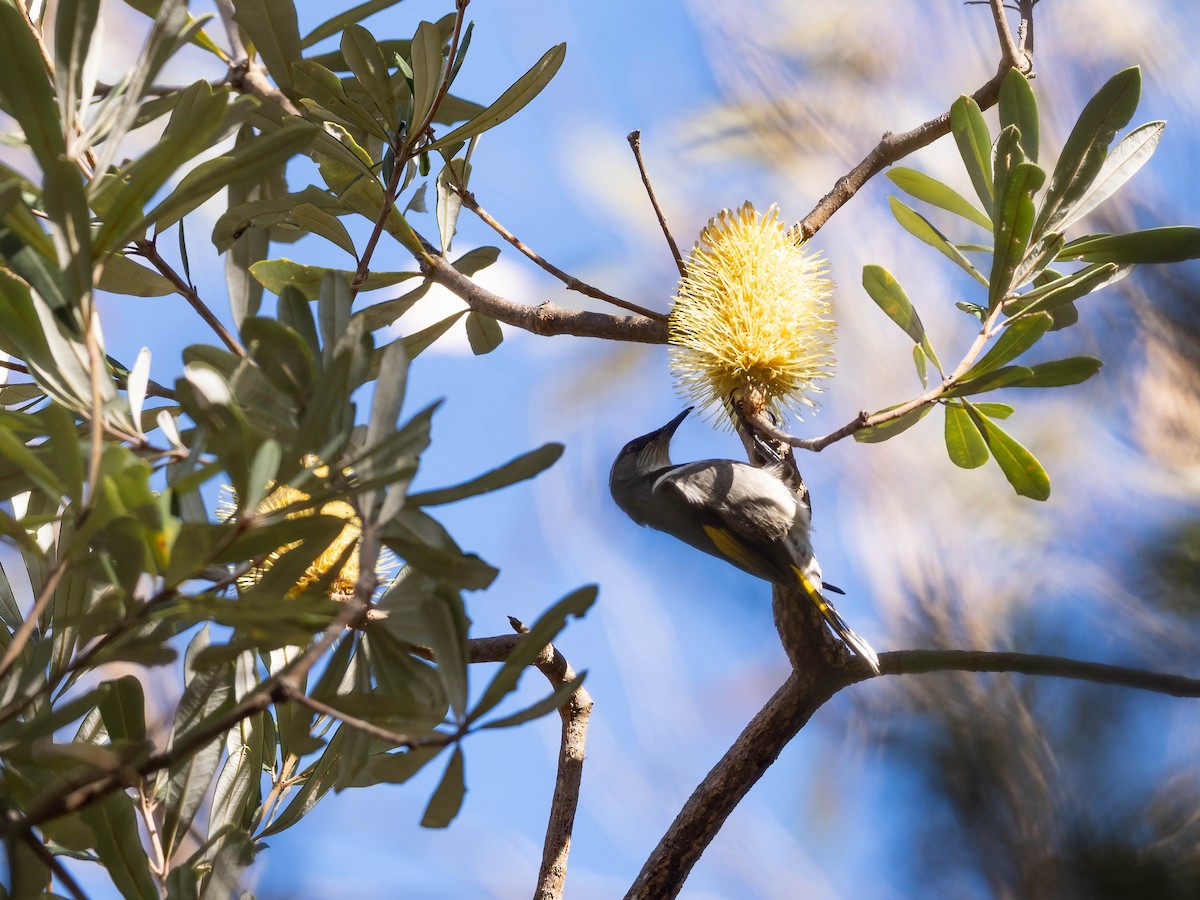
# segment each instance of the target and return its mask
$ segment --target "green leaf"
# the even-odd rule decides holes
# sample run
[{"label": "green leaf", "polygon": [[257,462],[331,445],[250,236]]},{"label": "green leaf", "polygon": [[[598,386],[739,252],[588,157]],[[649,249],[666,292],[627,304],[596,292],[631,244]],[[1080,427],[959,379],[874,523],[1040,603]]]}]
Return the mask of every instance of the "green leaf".
[{"label": "green leaf", "polygon": [[[99,13],[100,0],[64,0],[57,8],[55,16],[54,54],[56,62],[55,73],[61,121],[71,121],[80,111],[81,103],[90,100],[95,76],[87,71],[86,64],[89,50],[92,46]],[[85,77],[90,80],[85,84]]]},{"label": "green leaf", "polygon": [[1011,386],[1024,387],[1056,387],[1073,385],[1085,381],[1097,373],[1103,365],[1102,361],[1093,357],[1079,356],[1030,366],[1029,374],[1023,379]]},{"label": "green leaf", "polygon": [[103,255],[103,268],[96,285],[99,290],[115,294],[145,298],[164,296],[174,293],[176,288],[172,282],[157,272],[139,264],[118,252]]},{"label": "green leaf", "polygon": [[1037,162],[1039,150],[1039,113],[1036,100],[1028,79],[1017,68],[1011,68],[1002,82],[999,97],[999,115],[1001,128],[1011,125],[1016,127],[1020,134],[1020,142],[1026,157],[1032,162]]},{"label": "green leaf", "polygon": [[489,130],[514,115],[540,93],[557,72],[565,57],[566,45],[562,43],[552,48],[529,70],[523,75],[490,106],[466,123],[426,146],[428,150],[454,145]]},{"label": "green leaf", "polygon": [[145,228],[144,206],[178,171],[183,164],[205,149],[222,130],[228,116],[228,90],[215,91],[201,79],[182,91],[163,136],[144,154],[120,173],[120,177],[104,180],[92,200],[102,211],[103,223],[94,241],[99,252],[114,251]]},{"label": "green leaf", "polygon": [[302,48],[307,49],[323,39],[339,33],[349,25],[360,21],[401,1],[399,0],[367,0],[367,1],[337,14],[312,30],[309,34],[305,35],[301,43]]},{"label": "green leaf", "polygon": [[1045,313],[1036,313],[1012,322],[984,357],[973,366],[962,376],[961,381],[968,381],[995,370],[1015,359],[1031,347],[1048,331],[1052,323],[1051,317]]},{"label": "green leaf", "polygon": [[255,50],[262,59],[269,73],[285,93],[292,93],[292,66],[302,58],[302,52],[295,4],[289,0],[239,0],[235,7],[234,19],[253,44]]},{"label": "green leaf", "polygon": [[467,590],[480,590],[490,586],[499,572],[476,555],[463,553],[439,524],[418,510],[406,508],[386,524],[380,536],[387,546],[412,565],[429,575]]},{"label": "green leaf", "polygon": [[916,343],[921,344],[925,337],[924,328],[916,312],[903,289],[891,274],[881,266],[869,263],[863,267],[862,282],[864,288],[872,299],[884,312],[894,322]]},{"label": "green leaf", "polygon": [[1156,150],[1166,125],[1165,121],[1154,121],[1138,127],[1125,136],[1108,155],[1092,183],[1082,192],[1058,225],[1058,230],[1063,231],[1110,197],[1146,163]]},{"label": "green leaf", "polygon": [[319,758],[309,769],[301,788],[288,805],[259,836],[268,837],[292,826],[315,807],[316,803],[336,784],[337,762],[346,739],[347,730],[339,729],[330,740]]},{"label": "green leaf", "polygon": [[984,286],[988,286],[988,281],[968,259],[937,229],[929,221],[895,197],[890,197],[889,202],[894,216],[902,227],[915,237],[933,247],[953,261]]},{"label": "green leaf", "polygon": [[993,263],[989,279],[989,310],[1001,302],[1013,287],[1014,276],[1028,249],[1033,230],[1035,211],[1032,195],[1044,184],[1045,173],[1033,163],[1021,163],[1015,167],[1004,182],[1002,195],[997,206],[995,220],[995,239]]},{"label": "green leaf", "polygon": [[985,416],[976,414],[972,417],[980,428],[993,457],[1018,495],[1044,501],[1050,497],[1050,482],[1046,471],[1032,454],[1010,435]]},{"label": "green leaf", "polygon": [[[879,443],[896,436],[914,425],[930,412],[932,405],[926,404],[910,411],[896,418],[875,426],[867,427],[854,432],[854,439],[859,442],[866,443]],[[889,412],[886,408],[880,412]]]},{"label": "green leaf", "polygon": [[145,717],[144,697],[141,683],[135,676],[128,675],[101,685],[98,706],[106,730],[112,742],[123,741],[139,744],[145,741],[147,736]]},{"label": "green leaf", "polygon": [[899,188],[915,198],[965,218],[991,232],[993,228],[991,219],[952,188],[924,173],[907,167],[895,167],[887,171],[887,176]]},{"label": "green leaf", "polygon": [[337,217],[324,209],[307,203],[293,208],[288,216],[288,225],[292,225],[304,231],[328,240],[357,260],[357,253],[352,239],[347,229]]},{"label": "green leaf", "polygon": [[[285,257],[257,262],[250,267],[251,274],[268,290],[279,295],[288,285],[298,289],[310,300],[319,298],[323,281],[329,275],[340,278],[348,285],[355,273],[349,271],[302,264]],[[360,285],[360,291],[371,291],[387,287],[408,279],[421,277],[419,272],[371,272]]]},{"label": "green leaf", "polygon": [[401,338],[410,360],[415,358],[442,336],[461,318],[469,311],[464,308],[419,331]]},{"label": "green leaf", "polygon": [[984,374],[976,378],[960,381],[945,392],[944,397],[960,397],[1017,385],[1026,380],[1032,373],[1032,367],[1016,366],[1007,366]]},{"label": "green leaf", "polygon": [[1189,226],[1167,226],[1119,234],[1107,234],[1089,235],[1067,244],[1058,255],[1060,259],[1080,260],[1088,262],[1109,262],[1121,264],[1156,263],[1170,263],[1200,258],[1200,228]]},{"label": "green leaf", "polygon": [[466,792],[464,776],[464,762],[461,748],[456,746],[441,781],[431,798],[421,822],[422,827],[431,828],[446,828],[458,813]]},{"label": "green leaf", "polygon": [[983,436],[968,411],[961,404],[944,404],[945,410],[945,442],[950,459],[953,463],[961,468],[972,469],[983,465],[989,458],[987,446]]},{"label": "green leaf", "polygon": [[4,77],[0,79],[0,106],[16,120],[40,166],[45,169],[66,153],[62,124],[58,114],[58,108],[39,49],[22,14],[13,2],[0,2],[0,59],[4,59]]},{"label": "green leaf", "polygon": [[951,130],[972,183],[983,205],[985,212],[990,213],[993,207],[992,187],[991,138],[987,125],[978,106],[974,100],[964,95],[959,97],[952,105],[950,113]]},{"label": "green leaf", "polygon": [[388,141],[387,129],[381,125],[366,107],[349,96],[341,79],[334,73],[310,60],[302,60],[293,67],[294,90],[302,97],[302,104],[323,119],[337,122],[353,130],[360,131],[382,141]]},{"label": "green leaf", "polygon": [[928,387],[927,361],[927,357],[924,351],[919,344],[914,344],[913,349],[913,356],[914,364],[923,387]]},{"label": "green leaf", "polygon": [[502,342],[504,338],[504,333],[499,323],[491,317],[475,311],[470,311],[467,316],[465,325],[467,337],[472,351],[475,355],[483,355],[496,349]]},{"label": "green leaf", "polygon": [[1040,234],[1052,229],[1070,213],[1074,205],[1085,197],[1104,165],[1109,146],[1118,131],[1127,125],[1136,109],[1140,98],[1141,82],[1140,67],[1130,67],[1114,75],[1086,105],[1063,147],[1037,217],[1035,233]]},{"label": "green leaf", "polygon": [[562,444],[548,443],[476,478],[453,487],[413,494],[408,497],[408,506],[430,506],[454,502],[473,496],[498,490],[515,483],[535,477],[559,459],[564,449]]},{"label": "green leaf", "polygon": [[390,75],[382,51],[372,35],[360,25],[352,24],[345,29],[341,43],[341,49],[348,65],[374,105],[378,116],[393,133],[398,129],[397,108],[397,99],[393,90]]},{"label": "green leaf", "polygon": [[484,723],[481,727],[489,729],[512,727],[528,722],[561,709],[582,685],[587,673],[583,671],[573,679],[557,686],[548,696],[513,714]]},{"label": "green leaf", "polygon": [[1068,276],[1058,278],[1012,299],[1005,308],[1010,317],[1041,311],[1052,311],[1122,279],[1132,271],[1132,265],[1117,266],[1113,263],[1096,263]]},{"label": "green leaf", "polygon": [[276,170],[289,159],[306,149],[313,140],[315,130],[309,123],[291,124],[272,132],[261,135],[227,154],[200,164],[183,178],[178,186],[142,220],[147,224],[154,224],[157,231],[161,232],[212,197],[216,192],[236,180],[251,180],[268,171]]},{"label": "green leaf", "polygon": [[142,846],[131,797],[122,790],[109,794],[101,800],[85,808],[80,814],[81,819],[94,833],[96,840],[95,849],[102,865],[122,897],[137,900],[159,900],[159,894],[149,869],[149,859]]},{"label": "green leaf", "polygon": [[980,413],[994,419],[1007,419],[1013,414],[1014,408],[1007,404],[996,402],[983,402],[981,403],[965,404]]},{"label": "green leaf", "polygon": [[471,166],[464,157],[451,160],[445,165],[436,180],[437,202],[437,218],[442,254],[448,255],[455,232],[458,218],[462,205],[462,199],[453,186],[465,187],[470,176]]},{"label": "green leaf", "polygon": [[423,126],[430,111],[439,88],[443,67],[442,51],[443,41],[435,25],[422,20],[418,26],[412,41],[411,50],[413,106],[410,126],[413,130],[409,137],[410,142],[417,142],[422,136],[415,131]]},{"label": "green leaf", "polygon": [[594,602],[599,590],[594,586],[588,586],[575,591],[558,601],[542,615],[531,629],[522,635],[468,716],[468,723],[476,721],[492,709],[516,688],[523,673],[553,641],[566,625],[568,618],[583,618]]}]

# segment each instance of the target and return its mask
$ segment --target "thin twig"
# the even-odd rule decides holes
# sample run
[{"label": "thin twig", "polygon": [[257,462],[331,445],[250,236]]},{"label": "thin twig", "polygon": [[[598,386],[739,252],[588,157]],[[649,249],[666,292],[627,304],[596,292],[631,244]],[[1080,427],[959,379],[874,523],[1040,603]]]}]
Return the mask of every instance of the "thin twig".
[{"label": "thin twig", "polygon": [[415,149],[417,143],[432,124],[439,108],[449,90],[451,75],[460,40],[466,9],[471,0],[456,0],[455,16],[448,53],[443,66],[437,90],[423,121],[410,132],[408,143],[412,145],[410,149]]},{"label": "thin twig", "polygon": [[[947,112],[906,132],[898,134],[888,132],[862,161],[837,181],[831,191],[822,198],[808,215],[794,226],[802,241],[811,238],[841,206],[848,202],[866,182],[885,168],[917,150],[932,143],[950,132],[950,116]],[[1032,68],[1032,2],[1026,10],[1026,1],[1022,5],[1021,25],[1028,44],[1023,50],[1017,50],[1009,34],[1007,45],[1001,47],[1003,57],[998,73],[971,95],[982,111],[998,102],[1000,88],[1008,69],[1022,61]],[[1000,0],[988,0],[994,11],[999,9],[998,16],[1003,20],[1003,11]],[[1007,33],[1008,28],[1006,19],[1003,26]],[[1013,64],[1007,64],[1011,57]]]},{"label": "thin twig", "polygon": [[38,858],[47,866],[71,896],[77,900],[88,900],[86,895],[58,858],[53,855],[41,840],[29,829],[24,829],[21,838]]},{"label": "thin twig", "polygon": [[7,675],[21,653],[38,624],[40,618],[52,599],[58,584],[66,570],[69,560],[65,552],[50,571],[29,613],[13,636],[0,661],[0,679]]},{"label": "thin twig", "polygon": [[291,684],[285,684],[283,690],[284,699],[305,706],[321,715],[327,716],[349,727],[399,747],[410,749],[429,746],[445,746],[459,739],[457,735],[445,734],[437,738],[415,738],[399,732],[395,732],[358,717],[353,716],[308,695]]},{"label": "thin twig", "polygon": [[[941,672],[1009,673],[1063,678],[1135,689],[1182,698],[1200,698],[1200,679],[1127,667],[1075,660],[1070,658],[1013,652],[954,650],[908,650],[880,653],[881,675],[923,674]],[[860,678],[873,677],[864,671]]]},{"label": "thin twig", "polygon": [[670,230],[653,188],[646,168],[641,150],[641,135],[640,130],[634,130],[627,135],[627,139],[631,147],[645,189],[681,277],[686,274],[686,267],[678,246]]},{"label": "thin twig", "polygon": [[462,201],[462,205],[471,211],[506,241],[538,266],[561,281],[567,288],[642,316],[666,323],[668,317],[664,314],[650,310],[607,293],[565,272],[546,260],[507,229],[480,206],[473,192],[456,185],[455,190]]},{"label": "thin twig", "polygon": [[152,240],[141,239],[135,242],[136,252],[153,265],[158,272],[168,279],[222,341],[230,351],[240,357],[246,357],[246,350],[206,305],[194,287],[178,274],[161,255]]},{"label": "thin twig", "polygon": [[801,438],[791,435],[779,428],[762,414],[743,410],[743,415],[746,422],[770,438],[801,449],[817,452],[832,444],[867,428],[876,427],[900,418],[922,407],[938,402],[971,368],[997,329],[997,320],[1001,310],[997,307],[984,322],[974,341],[953,372],[920,396],[887,410],[873,415],[863,410],[852,420],[839,428],[819,438]]}]

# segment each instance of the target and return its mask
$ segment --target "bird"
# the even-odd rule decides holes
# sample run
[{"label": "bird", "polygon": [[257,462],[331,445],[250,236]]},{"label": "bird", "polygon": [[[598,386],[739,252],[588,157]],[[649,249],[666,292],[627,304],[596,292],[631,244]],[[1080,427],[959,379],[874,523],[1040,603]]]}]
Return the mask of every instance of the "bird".
[{"label": "bird", "polygon": [[672,436],[693,408],[689,407],[662,427],[627,443],[618,454],[610,471],[609,488],[615,502],[635,523],[661,531],[759,578],[784,587],[799,587],[821,614],[828,626],[877,675],[880,671],[878,657],[869,644],[850,628],[822,593],[822,574],[811,544],[811,514],[805,493],[798,493],[785,483],[783,470],[777,465],[759,466],[727,459],[710,459],[678,464],[672,463],[669,452]]}]

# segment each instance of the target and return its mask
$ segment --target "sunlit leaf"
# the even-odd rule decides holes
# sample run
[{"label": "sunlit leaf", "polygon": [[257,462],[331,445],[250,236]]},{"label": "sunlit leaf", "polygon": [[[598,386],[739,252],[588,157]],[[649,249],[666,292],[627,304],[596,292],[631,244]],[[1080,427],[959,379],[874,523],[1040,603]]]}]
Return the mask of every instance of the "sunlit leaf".
[{"label": "sunlit leaf", "polygon": [[1200,228],[1192,226],[1167,226],[1119,234],[1090,235],[1067,244],[1060,252],[1059,258],[1095,262],[1109,262],[1121,264],[1156,263],[1171,263],[1200,258]]},{"label": "sunlit leaf", "polygon": [[1145,164],[1153,154],[1159,143],[1166,125],[1165,121],[1154,121],[1138,127],[1125,136],[1108,155],[1095,178],[1089,186],[1072,205],[1057,227],[1063,231],[1109,198]]},{"label": "sunlit leaf", "polygon": [[974,414],[973,419],[979,425],[991,454],[1018,495],[1044,501],[1050,497],[1050,480],[1045,470],[1034,456],[1014,438],[985,416]]},{"label": "sunlit leaf", "polygon": [[1036,100],[1028,79],[1017,68],[1011,68],[1005,77],[1001,85],[998,105],[1001,129],[1012,124],[1020,132],[1020,142],[1025,155],[1031,162],[1037,162],[1039,151],[1039,114]]},{"label": "sunlit leaf", "polygon": [[514,115],[540,93],[557,72],[565,57],[566,43],[551,48],[532,68],[523,75],[492,104],[474,118],[428,145],[427,150],[445,147],[464,141],[494,127]]},{"label": "sunlit leaf", "polygon": [[990,213],[993,207],[993,182],[991,160],[991,137],[986,123],[976,102],[968,96],[961,96],[952,104],[950,115],[952,133],[969,176],[986,213]]},{"label": "sunlit leaf", "polygon": [[954,403],[944,404],[945,414],[945,444],[951,461],[959,467],[969,469],[976,468],[986,463],[989,456],[986,442],[971,416],[963,406]]},{"label": "sunlit leaf", "polygon": [[986,229],[991,233],[993,227],[990,218],[955,190],[926,174],[910,168],[898,166],[887,170],[887,177],[901,189],[915,198],[960,216]]},{"label": "sunlit leaf", "polygon": [[1140,67],[1130,67],[1114,75],[1085,106],[1064,145],[1056,165],[1038,215],[1035,233],[1040,234],[1052,229],[1071,212],[1073,206],[1087,195],[1104,165],[1110,144],[1118,131],[1127,125],[1138,105],[1141,87]]}]

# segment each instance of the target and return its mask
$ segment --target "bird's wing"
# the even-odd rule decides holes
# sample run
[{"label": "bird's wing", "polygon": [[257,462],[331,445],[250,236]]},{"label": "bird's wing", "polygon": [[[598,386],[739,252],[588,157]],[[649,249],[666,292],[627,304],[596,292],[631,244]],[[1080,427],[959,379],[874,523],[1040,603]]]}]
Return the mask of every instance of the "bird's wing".
[{"label": "bird's wing", "polygon": [[710,525],[718,525],[730,533],[730,538],[739,541],[784,540],[790,531],[799,506],[797,499],[790,489],[771,473],[751,465],[730,460],[706,460],[678,466],[658,479],[653,490],[687,506],[695,519]]}]

